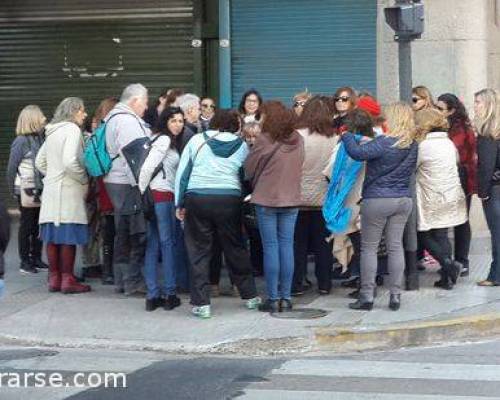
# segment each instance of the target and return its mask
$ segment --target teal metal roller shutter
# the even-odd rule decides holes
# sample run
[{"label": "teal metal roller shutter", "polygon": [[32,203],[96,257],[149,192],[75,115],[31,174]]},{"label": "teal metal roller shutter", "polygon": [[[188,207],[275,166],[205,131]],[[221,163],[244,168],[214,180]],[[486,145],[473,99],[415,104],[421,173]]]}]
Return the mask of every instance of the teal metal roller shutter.
[{"label": "teal metal roller shutter", "polygon": [[232,0],[230,5],[231,37],[231,89],[232,104],[237,105],[243,93],[248,89],[253,87],[260,91],[265,99],[278,98],[289,104],[294,93],[301,91],[305,88],[314,93],[332,94],[336,88],[343,86],[351,86],[359,90],[367,90],[375,94],[376,90],[376,32],[377,2],[373,0],[292,0],[280,1],[258,0]]}]

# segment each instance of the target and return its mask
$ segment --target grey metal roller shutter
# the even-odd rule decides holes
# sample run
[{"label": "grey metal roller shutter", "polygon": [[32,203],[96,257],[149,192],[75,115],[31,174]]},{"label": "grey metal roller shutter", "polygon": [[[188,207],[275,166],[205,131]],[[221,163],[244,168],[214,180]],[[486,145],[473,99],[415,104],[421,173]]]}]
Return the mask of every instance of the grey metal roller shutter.
[{"label": "grey metal roller shutter", "polygon": [[[149,89],[152,99],[165,87],[180,87],[190,91],[193,80],[193,57],[191,45],[193,21],[193,0],[144,0],[140,2],[133,0],[56,0],[48,2],[36,0],[3,0],[0,5],[0,171],[5,171],[18,113],[26,104],[39,104],[49,119],[60,100],[68,96],[82,97],[91,112],[103,97],[118,96],[125,85],[136,82],[142,83]],[[0,185],[0,196],[4,198],[8,195],[5,185]]]}]

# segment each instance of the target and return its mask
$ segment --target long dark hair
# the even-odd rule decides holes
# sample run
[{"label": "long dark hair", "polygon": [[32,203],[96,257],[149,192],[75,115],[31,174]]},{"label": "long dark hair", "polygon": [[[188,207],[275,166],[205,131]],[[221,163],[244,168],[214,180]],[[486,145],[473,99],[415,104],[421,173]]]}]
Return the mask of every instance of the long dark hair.
[{"label": "long dark hair", "polygon": [[179,151],[178,146],[177,140],[177,136],[173,135],[171,131],[168,128],[168,122],[175,114],[181,114],[184,118],[184,114],[181,108],[177,107],[168,107],[161,113],[159,117],[156,125],[153,130],[155,133],[167,135],[171,140],[170,148],[172,148]]},{"label": "long dark hair", "polygon": [[326,137],[331,137],[335,133],[331,123],[333,115],[327,100],[320,96],[314,96],[307,101],[304,106],[303,111],[297,122],[297,129],[305,128],[309,129],[310,134],[315,132]]},{"label": "long dark hair", "polygon": [[260,120],[261,116],[261,108],[263,103],[263,99],[261,95],[257,90],[252,88],[244,93],[242,96],[238,109],[241,114],[244,115],[246,114],[245,108],[245,104],[247,97],[253,94],[254,95],[258,98],[259,104],[259,108],[256,113],[255,116],[256,120]]},{"label": "long dark hair", "polygon": [[463,129],[471,129],[472,125],[467,112],[464,105],[458,98],[456,95],[450,93],[446,93],[438,96],[438,101],[441,101],[446,104],[448,110],[455,110],[452,114],[448,116],[448,121],[451,129],[456,126],[460,127]]}]

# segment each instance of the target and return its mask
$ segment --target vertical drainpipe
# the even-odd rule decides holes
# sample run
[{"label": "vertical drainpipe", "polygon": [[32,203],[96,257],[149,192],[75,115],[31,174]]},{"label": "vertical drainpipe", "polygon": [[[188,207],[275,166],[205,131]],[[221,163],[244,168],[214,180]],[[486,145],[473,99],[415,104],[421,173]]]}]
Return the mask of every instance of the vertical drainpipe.
[{"label": "vertical drainpipe", "polygon": [[231,42],[230,33],[230,0],[219,0],[219,69],[220,99],[219,104],[221,108],[232,108],[232,95],[231,72],[231,50],[230,46]]}]

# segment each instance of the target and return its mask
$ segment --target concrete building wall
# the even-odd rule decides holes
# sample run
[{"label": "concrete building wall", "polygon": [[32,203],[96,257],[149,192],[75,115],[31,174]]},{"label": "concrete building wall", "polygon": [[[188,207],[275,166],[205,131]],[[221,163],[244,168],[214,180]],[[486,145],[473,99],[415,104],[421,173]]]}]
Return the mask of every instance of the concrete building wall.
[{"label": "concrete building wall", "polygon": [[[486,87],[500,88],[500,0],[423,0],[425,7],[425,32],[421,39],[414,41],[412,45],[413,71],[413,86],[426,85],[435,96],[447,92],[455,93],[462,99],[472,116],[473,94],[477,91]],[[379,100],[385,104],[399,100],[398,63],[398,45],[393,39],[394,33],[385,22],[383,8],[394,5],[395,0],[378,0],[379,11],[378,15],[377,50],[377,89]],[[487,228],[479,199],[474,198],[471,210],[470,218],[474,237],[487,235]]]},{"label": "concrete building wall", "polygon": [[489,40],[488,57],[488,86],[495,88],[500,89],[500,0],[491,0],[488,11],[488,36]]},{"label": "concrete building wall", "polygon": [[[473,102],[473,93],[489,85],[499,85],[500,43],[498,25],[498,18],[495,18],[495,7],[497,12],[500,0],[424,0],[425,10],[425,31],[421,39],[414,41],[412,45],[413,69],[413,85],[426,85],[436,96],[447,91],[454,93],[464,100],[469,109]],[[384,21],[383,8],[394,4],[394,0],[378,0],[379,10],[378,33],[378,93],[382,102],[387,103],[398,99],[398,68],[397,45],[393,40],[394,33]]]}]

